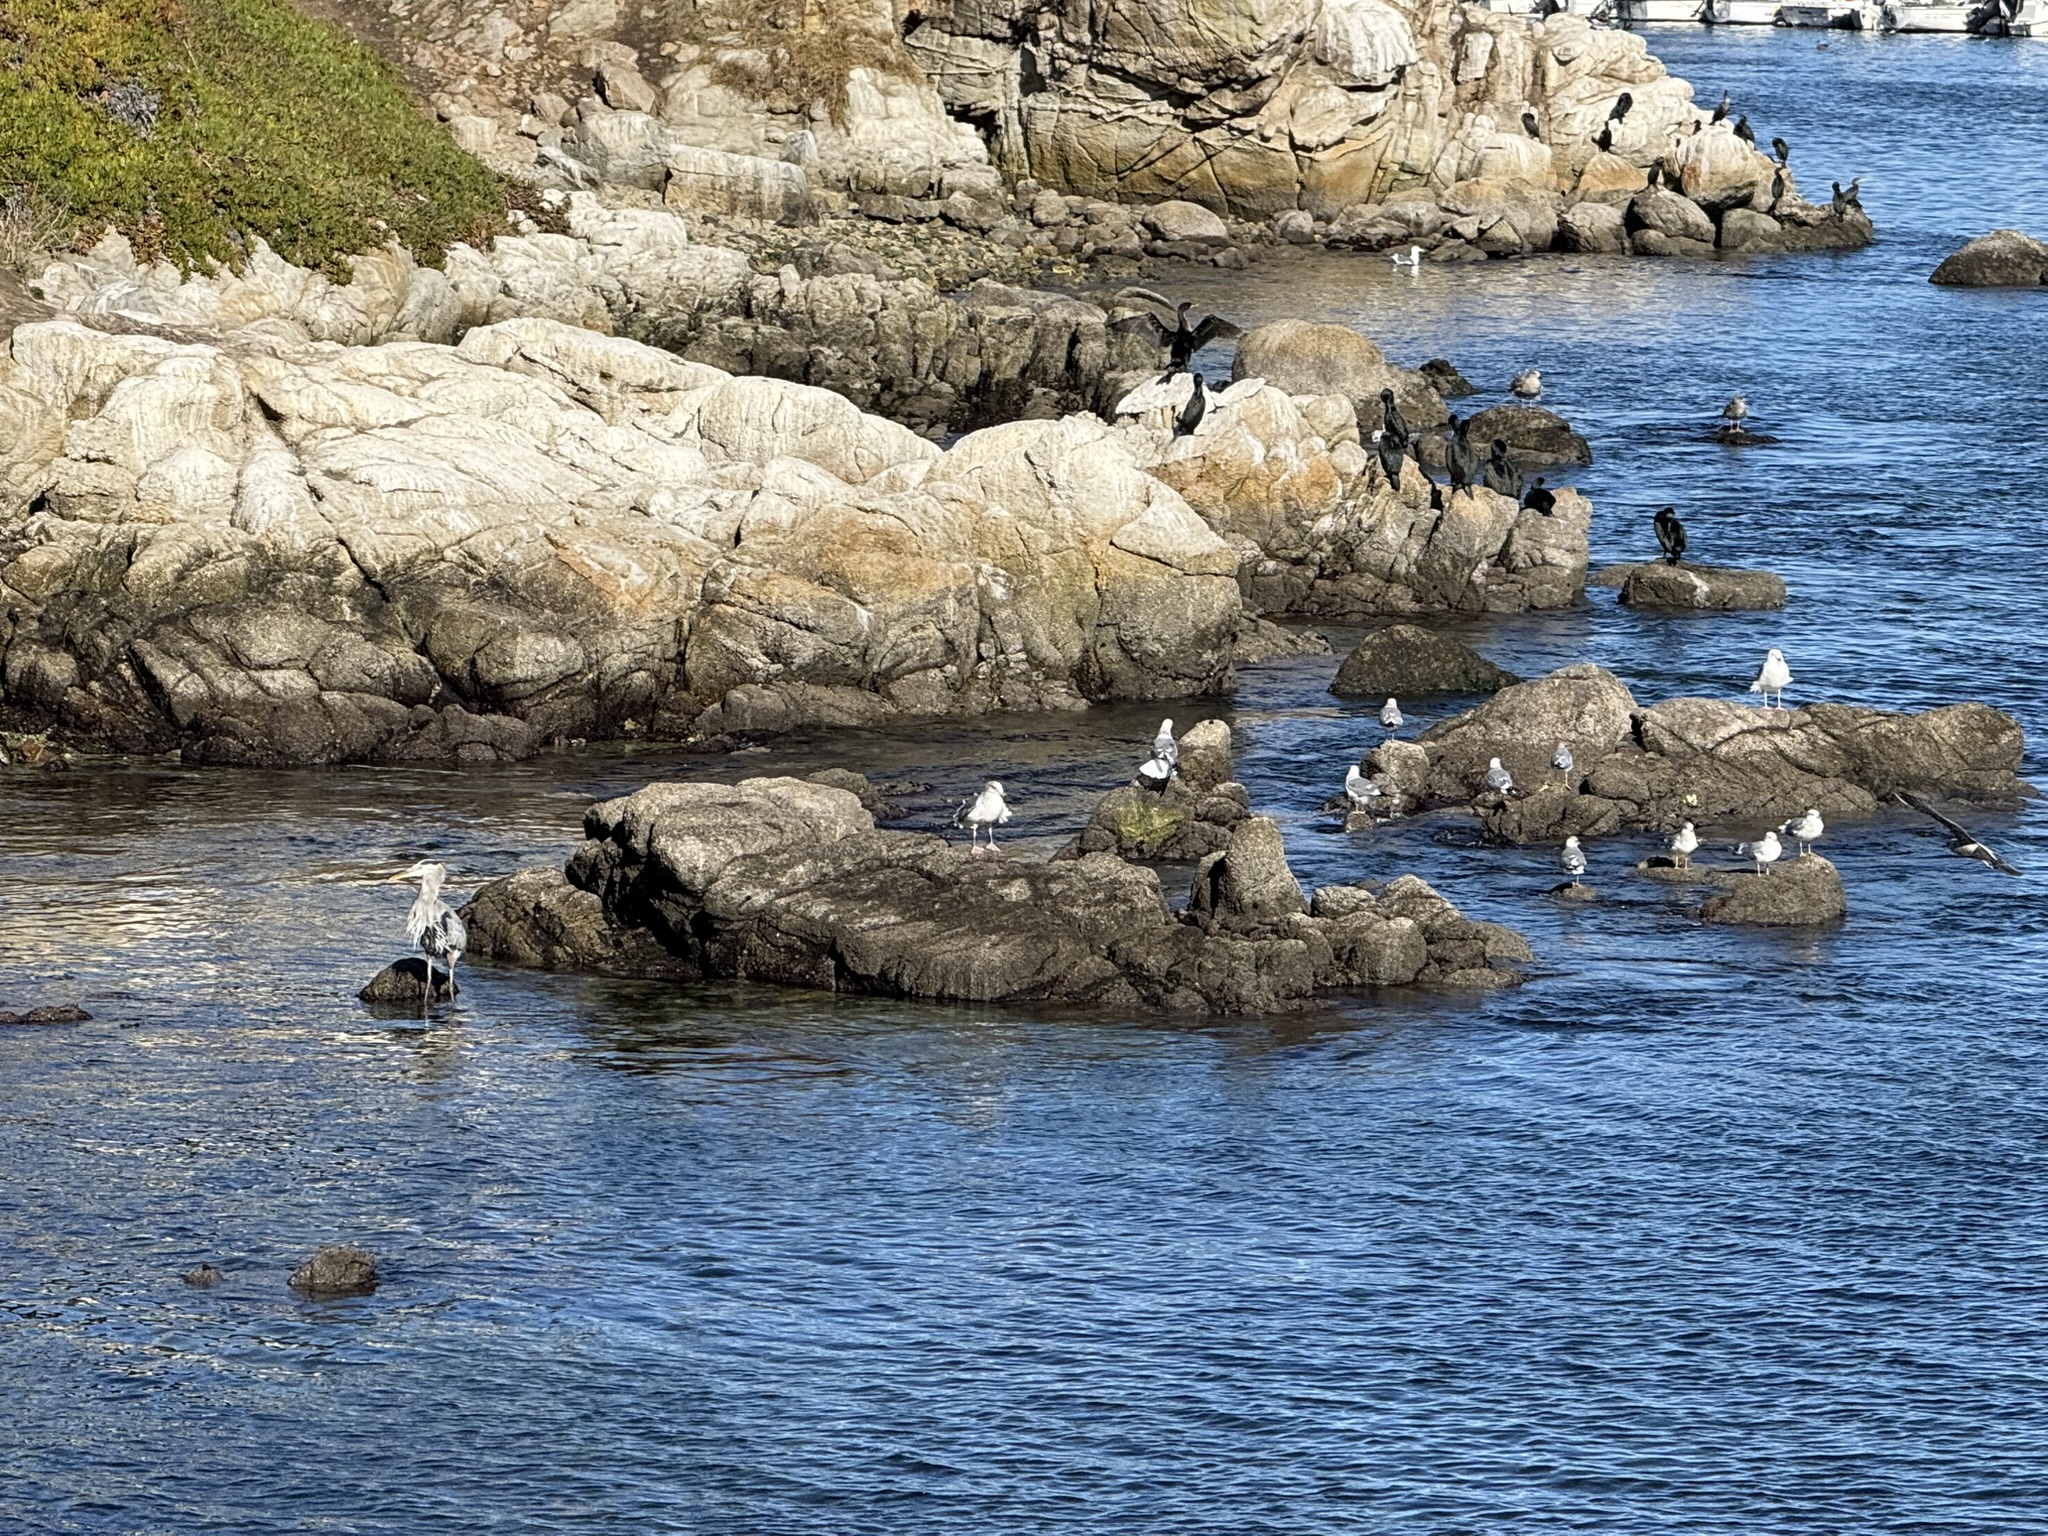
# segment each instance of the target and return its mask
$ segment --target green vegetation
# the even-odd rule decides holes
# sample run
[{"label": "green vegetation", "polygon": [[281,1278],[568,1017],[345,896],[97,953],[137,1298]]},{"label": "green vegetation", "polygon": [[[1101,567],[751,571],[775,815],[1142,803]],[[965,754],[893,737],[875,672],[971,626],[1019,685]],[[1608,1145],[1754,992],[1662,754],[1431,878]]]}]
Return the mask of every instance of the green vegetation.
[{"label": "green vegetation", "polygon": [[1113,825],[1121,843],[1129,856],[1146,857],[1154,853],[1181,828],[1187,817],[1184,811],[1142,802],[1120,805],[1113,814]]},{"label": "green vegetation", "polygon": [[396,237],[423,260],[436,261],[449,242],[485,238],[503,225],[498,181],[413,105],[393,71],[334,27],[312,20],[284,0],[0,0],[0,192],[68,213],[70,237],[90,239],[109,222],[129,236],[143,258],[163,256],[185,267],[238,260],[247,236],[260,236],[288,260],[344,276],[347,256]]}]

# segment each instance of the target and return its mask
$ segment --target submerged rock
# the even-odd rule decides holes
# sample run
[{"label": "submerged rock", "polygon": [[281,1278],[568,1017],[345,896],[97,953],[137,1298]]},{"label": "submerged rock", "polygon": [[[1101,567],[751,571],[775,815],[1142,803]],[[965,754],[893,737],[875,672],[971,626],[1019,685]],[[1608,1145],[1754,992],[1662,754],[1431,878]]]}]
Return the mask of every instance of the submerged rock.
[{"label": "submerged rock", "polygon": [[[968,1002],[1055,1003],[1177,1011],[1260,1012],[1295,1007],[1330,987],[1422,980],[1469,987],[1511,984],[1520,974],[1504,968],[1529,953],[1508,931],[1469,922],[1417,880],[1350,897],[1343,919],[1310,911],[1286,863],[1277,826],[1261,817],[1240,818],[1198,873],[1188,915],[1170,912],[1155,873],[1102,851],[1042,863],[1008,856],[981,857],[932,836],[877,830],[853,794],[792,779],[758,779],[735,784],[661,784],[592,808],[568,878],[598,898],[614,926],[645,931],[667,951],[669,974],[734,977],[829,989]],[[472,942],[479,954],[539,953],[544,946],[528,933],[535,903],[502,899],[488,886],[473,906]],[[1359,930],[1398,918],[1414,923],[1423,938],[1406,969]],[[518,878],[537,890],[542,878],[529,871]]]},{"label": "submerged rock", "polygon": [[290,1287],[312,1297],[325,1297],[367,1294],[375,1290],[379,1281],[375,1261],[369,1251],[350,1245],[322,1245],[312,1257],[290,1274],[288,1281]]},{"label": "submerged rock", "polygon": [[2014,229],[2000,229],[1972,240],[1939,264],[1928,280],[1933,284],[1978,287],[2038,286],[2048,279],[2048,245]]},{"label": "submerged rock", "polygon": [[1647,562],[1609,569],[1603,576],[1618,576],[1619,601],[1626,606],[1641,608],[1735,611],[1775,610],[1784,607],[1787,593],[1783,579],[1769,571],[1657,562]]},{"label": "submerged rock", "polygon": [[90,1022],[92,1017],[86,1010],[75,1005],[54,1005],[32,1008],[22,1012],[8,1012],[0,1009],[0,1026],[30,1026],[55,1025]]},{"label": "submerged rock", "polygon": [[1712,877],[1725,888],[1704,902],[1699,916],[1706,922],[1768,926],[1811,926],[1841,921],[1847,914],[1846,894],[1836,866],[1824,857],[1814,854],[1786,859],[1767,867],[1766,873],[1718,872]]},{"label": "submerged rock", "polygon": [[1393,625],[1367,636],[1347,655],[1329,689],[1340,697],[1403,698],[1439,694],[1490,693],[1520,681],[1454,638],[1411,625]]}]

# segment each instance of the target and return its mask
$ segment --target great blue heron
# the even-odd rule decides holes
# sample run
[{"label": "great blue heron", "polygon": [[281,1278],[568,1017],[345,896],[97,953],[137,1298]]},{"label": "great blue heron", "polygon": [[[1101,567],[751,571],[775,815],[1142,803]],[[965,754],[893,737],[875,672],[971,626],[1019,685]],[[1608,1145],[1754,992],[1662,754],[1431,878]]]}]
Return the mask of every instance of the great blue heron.
[{"label": "great blue heron", "polygon": [[454,995],[454,969],[467,944],[466,926],[454,910],[439,895],[447,877],[446,867],[438,862],[422,861],[390,879],[395,883],[418,879],[421,886],[406,918],[406,934],[426,958],[426,976],[423,990],[422,1017],[435,996],[434,963],[439,960],[446,965],[446,983],[451,1001]]}]

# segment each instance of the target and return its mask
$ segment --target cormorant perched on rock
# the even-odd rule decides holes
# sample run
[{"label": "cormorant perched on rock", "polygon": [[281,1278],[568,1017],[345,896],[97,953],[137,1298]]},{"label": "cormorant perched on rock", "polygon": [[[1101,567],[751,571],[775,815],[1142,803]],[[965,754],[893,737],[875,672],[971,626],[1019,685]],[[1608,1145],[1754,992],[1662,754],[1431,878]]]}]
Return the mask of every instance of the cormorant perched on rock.
[{"label": "cormorant perched on rock", "polygon": [[1755,135],[1745,114],[1738,118],[1734,131],[1735,136],[1753,147],[1755,143]]},{"label": "cormorant perched on rock", "polygon": [[1205,383],[1200,373],[1191,373],[1193,387],[1189,398],[1177,417],[1173,434],[1175,438],[1193,435],[1204,416],[1207,404]]},{"label": "cormorant perched on rock", "polygon": [[1724,94],[1720,102],[1713,110],[1711,121],[1717,123],[1726,120],[1732,104],[1730,95],[1724,89]]},{"label": "cormorant perched on rock", "polygon": [[1781,165],[1789,165],[1789,147],[1786,141],[1781,137],[1774,137],[1771,142],[1773,150]]},{"label": "cormorant perched on rock", "polygon": [[1848,206],[1860,209],[1860,177],[1853,179],[1843,195]]},{"label": "cormorant perched on rock", "polygon": [[1484,462],[1469,440],[1469,419],[1461,421],[1454,413],[1451,418],[1452,436],[1446,454],[1448,473],[1453,492],[1468,490],[1482,478]]},{"label": "cormorant perched on rock", "polygon": [[1151,328],[1170,352],[1167,376],[1188,370],[1192,356],[1218,338],[1241,336],[1241,328],[1217,315],[1205,315],[1198,323],[1190,323],[1191,301],[1175,304],[1154,290],[1131,286],[1117,292],[1114,300],[1139,307],[1138,311],[1111,322],[1118,329]]},{"label": "cormorant perched on rock", "polygon": [[1537,476],[1533,484],[1525,494],[1522,503],[1525,508],[1537,511],[1541,515],[1547,517],[1554,514],[1556,500],[1555,493],[1545,487],[1545,477]]},{"label": "cormorant perched on rock", "polygon": [[1625,91],[1620,94],[1610,110],[1607,121],[1611,123],[1619,123],[1625,119],[1633,105],[1632,95]]},{"label": "cormorant perched on rock", "polygon": [[1837,217],[1842,216],[1847,210],[1850,205],[1848,198],[1839,182],[1834,182],[1830,184],[1832,189],[1831,206],[1833,214]]},{"label": "cormorant perched on rock", "polygon": [[1429,485],[1429,506],[1431,511],[1440,512],[1445,511],[1445,506],[1442,488],[1425,472],[1425,479]]},{"label": "cormorant perched on rock", "polygon": [[1675,508],[1667,505],[1655,515],[1654,524],[1657,537],[1667,563],[1675,566],[1680,563],[1687,548],[1687,537],[1685,527],[1675,513]]},{"label": "cormorant perched on rock", "polygon": [[1595,147],[1603,152],[1611,152],[1612,146],[1612,122],[1603,125],[1594,138]]},{"label": "cormorant perched on rock", "polygon": [[1786,190],[1786,182],[1784,172],[1781,168],[1773,176],[1769,211],[1775,215],[1781,204]]},{"label": "cormorant perched on rock", "polygon": [[1402,467],[1410,446],[1411,432],[1390,388],[1383,388],[1380,394],[1383,417],[1383,424],[1376,441],[1380,463],[1389,482],[1397,491],[1400,487]]},{"label": "cormorant perched on rock", "polygon": [[1483,481],[1488,488],[1515,501],[1520,502],[1523,486],[1522,476],[1509,460],[1506,440],[1499,438],[1493,440],[1491,454],[1482,472]]},{"label": "cormorant perched on rock", "polygon": [[1521,117],[1522,124],[1530,137],[1541,139],[1539,122],[1533,111],[1524,110]]},{"label": "cormorant perched on rock", "polygon": [[1658,189],[1662,172],[1661,162],[1652,162],[1646,173],[1647,177],[1646,190],[1654,190]]}]

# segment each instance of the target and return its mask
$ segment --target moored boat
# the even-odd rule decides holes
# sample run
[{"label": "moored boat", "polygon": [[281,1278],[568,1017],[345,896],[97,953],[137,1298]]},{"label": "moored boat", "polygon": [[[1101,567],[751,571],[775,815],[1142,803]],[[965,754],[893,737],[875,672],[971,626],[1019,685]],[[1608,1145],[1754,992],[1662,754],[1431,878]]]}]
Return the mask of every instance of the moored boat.
[{"label": "moored boat", "polygon": [[1904,33],[1962,33],[1967,31],[1971,6],[1964,3],[1904,3],[1900,0],[1889,0],[1882,11],[1885,30]]},{"label": "moored boat", "polygon": [[1624,24],[1698,22],[1701,18],[1705,0],[1617,0],[1617,15]]},{"label": "moored boat", "polygon": [[1709,0],[1702,19],[1713,25],[1775,25],[1780,7],[1780,0]]}]

